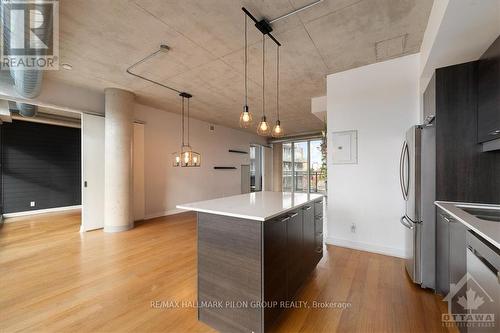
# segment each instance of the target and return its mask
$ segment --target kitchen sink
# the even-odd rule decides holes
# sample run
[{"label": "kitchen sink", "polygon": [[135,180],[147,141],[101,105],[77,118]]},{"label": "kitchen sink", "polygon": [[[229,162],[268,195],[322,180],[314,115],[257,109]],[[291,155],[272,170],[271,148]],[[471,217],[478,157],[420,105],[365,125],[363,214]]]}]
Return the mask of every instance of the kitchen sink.
[{"label": "kitchen sink", "polygon": [[475,207],[463,206],[457,205],[457,207],[461,209],[467,213],[472,215],[480,219],[490,221],[500,222],[500,210],[496,209],[483,208]]}]

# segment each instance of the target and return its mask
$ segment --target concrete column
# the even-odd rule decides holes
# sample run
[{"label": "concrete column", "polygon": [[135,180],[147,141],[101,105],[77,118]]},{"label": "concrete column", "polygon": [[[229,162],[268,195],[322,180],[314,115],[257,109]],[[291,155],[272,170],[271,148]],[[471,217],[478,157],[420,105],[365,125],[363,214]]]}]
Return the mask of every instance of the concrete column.
[{"label": "concrete column", "polygon": [[133,228],[132,199],[133,192],[132,181],[132,154],[134,95],[133,93],[123,90],[115,88],[109,88],[105,90],[105,182],[104,186],[105,192],[104,232],[118,232],[127,230]]}]

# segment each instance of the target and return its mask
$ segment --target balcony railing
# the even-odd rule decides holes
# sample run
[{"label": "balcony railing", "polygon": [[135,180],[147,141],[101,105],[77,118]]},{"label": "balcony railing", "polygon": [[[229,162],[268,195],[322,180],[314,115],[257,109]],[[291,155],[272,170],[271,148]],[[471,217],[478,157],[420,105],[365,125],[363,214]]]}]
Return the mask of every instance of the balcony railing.
[{"label": "balcony railing", "polygon": [[312,171],[309,173],[306,171],[295,171],[295,174],[291,171],[287,171],[283,170],[283,182],[282,186],[284,191],[292,191],[293,183],[293,179],[295,176],[295,185],[294,192],[307,192],[308,181],[308,177],[310,177],[309,180],[310,191],[308,192],[315,193],[319,192],[322,193],[326,192],[326,177],[325,173],[318,171]]}]

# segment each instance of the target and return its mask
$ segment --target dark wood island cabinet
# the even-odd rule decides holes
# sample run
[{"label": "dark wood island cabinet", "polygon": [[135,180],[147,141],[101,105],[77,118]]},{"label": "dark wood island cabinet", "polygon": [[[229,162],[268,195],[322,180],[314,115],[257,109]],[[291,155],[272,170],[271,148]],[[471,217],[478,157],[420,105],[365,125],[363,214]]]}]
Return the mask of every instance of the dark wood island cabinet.
[{"label": "dark wood island cabinet", "polygon": [[245,200],[253,201],[252,209],[262,209],[256,216],[246,216],[251,209],[241,209],[230,203],[231,209],[209,212],[208,206],[217,207],[217,202],[208,203],[204,202],[178,206],[182,208],[198,211],[198,319],[220,331],[243,332],[263,332],[269,329],[283,311],[290,307],[290,303],[303,283],[322,257],[323,249],[323,196],[313,194],[298,194],[275,192],[263,192],[218,199],[222,201]]}]

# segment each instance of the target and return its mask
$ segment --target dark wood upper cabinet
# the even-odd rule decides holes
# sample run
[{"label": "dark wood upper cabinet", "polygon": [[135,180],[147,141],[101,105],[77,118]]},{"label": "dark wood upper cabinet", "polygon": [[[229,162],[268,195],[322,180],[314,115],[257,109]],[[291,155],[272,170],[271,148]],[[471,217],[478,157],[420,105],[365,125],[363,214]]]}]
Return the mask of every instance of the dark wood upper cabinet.
[{"label": "dark wood upper cabinet", "polygon": [[478,61],[436,69],[436,200],[447,201],[500,204],[500,150],[486,152],[482,152],[482,145],[477,142],[478,114]]},{"label": "dark wood upper cabinet", "polygon": [[478,63],[478,142],[480,143],[500,138],[500,35],[482,56]]}]

